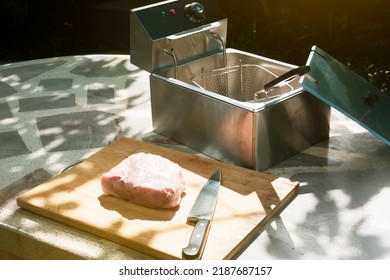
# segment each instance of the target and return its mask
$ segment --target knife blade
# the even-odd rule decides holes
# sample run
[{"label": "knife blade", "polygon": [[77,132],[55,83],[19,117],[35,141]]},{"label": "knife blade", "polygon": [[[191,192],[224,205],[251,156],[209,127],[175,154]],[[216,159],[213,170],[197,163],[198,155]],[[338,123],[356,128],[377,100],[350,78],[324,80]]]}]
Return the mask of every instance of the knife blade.
[{"label": "knife blade", "polygon": [[219,189],[221,182],[222,172],[219,170],[213,174],[201,189],[187,218],[187,224],[195,224],[189,241],[188,246],[182,249],[182,259],[200,259],[202,255],[207,239],[217,202],[218,198]]}]

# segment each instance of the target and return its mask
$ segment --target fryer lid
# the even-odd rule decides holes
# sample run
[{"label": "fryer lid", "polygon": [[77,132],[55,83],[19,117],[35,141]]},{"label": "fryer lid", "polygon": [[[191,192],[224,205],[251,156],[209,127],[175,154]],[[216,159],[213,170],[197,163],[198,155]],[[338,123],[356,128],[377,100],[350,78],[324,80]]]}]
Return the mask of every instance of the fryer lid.
[{"label": "fryer lid", "polygon": [[390,97],[382,92],[360,76],[316,46],[313,46],[307,64],[311,67],[310,76],[303,77],[301,82],[304,89],[313,95],[352,119],[372,133],[388,145],[390,145]]}]

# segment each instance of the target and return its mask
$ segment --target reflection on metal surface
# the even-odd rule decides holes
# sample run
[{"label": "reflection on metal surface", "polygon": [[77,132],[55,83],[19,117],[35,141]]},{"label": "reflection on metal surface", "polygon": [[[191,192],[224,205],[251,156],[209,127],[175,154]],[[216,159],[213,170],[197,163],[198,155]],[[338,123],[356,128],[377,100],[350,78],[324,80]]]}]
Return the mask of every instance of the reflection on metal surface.
[{"label": "reflection on metal surface", "polygon": [[[277,98],[267,104],[259,103],[241,102],[221,95],[206,91],[191,85],[191,74],[202,68],[211,69],[219,64],[222,55],[216,55],[179,66],[178,80],[167,78],[171,76],[173,69],[166,70],[166,72],[152,74],[150,78],[153,127],[156,132],[216,159],[257,170],[265,170],[310,146],[328,137],[329,127],[329,106],[309,94],[302,89],[296,80],[291,83],[294,88],[293,92],[279,99]],[[277,73],[284,73],[289,69],[289,65],[232,49],[227,49],[228,64],[233,65],[241,59],[245,63],[257,63]]]}]

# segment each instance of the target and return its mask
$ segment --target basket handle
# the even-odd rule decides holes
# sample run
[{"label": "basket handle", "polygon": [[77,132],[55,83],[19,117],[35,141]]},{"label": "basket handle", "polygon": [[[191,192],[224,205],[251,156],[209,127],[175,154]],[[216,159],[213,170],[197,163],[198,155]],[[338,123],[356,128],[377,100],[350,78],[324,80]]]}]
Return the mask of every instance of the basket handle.
[{"label": "basket handle", "polygon": [[310,66],[304,65],[306,66],[301,66],[293,69],[287,72],[276,78],[270,82],[264,85],[264,90],[268,90],[272,88],[287,84],[288,83],[297,77],[306,74],[311,70]]}]

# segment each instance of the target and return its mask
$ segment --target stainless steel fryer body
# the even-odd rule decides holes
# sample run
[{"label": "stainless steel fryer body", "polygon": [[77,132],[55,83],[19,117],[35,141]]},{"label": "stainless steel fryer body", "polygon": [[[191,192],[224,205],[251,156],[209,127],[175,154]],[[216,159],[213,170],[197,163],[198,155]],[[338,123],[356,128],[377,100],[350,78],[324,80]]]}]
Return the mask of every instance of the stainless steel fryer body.
[{"label": "stainless steel fryer body", "polygon": [[[191,84],[191,75],[202,70],[211,70],[220,67],[221,54],[215,54],[180,66],[178,70],[179,75],[177,79],[172,79],[172,69],[161,70],[150,75],[150,82],[153,130],[158,133],[218,160],[259,171],[263,171],[315,144],[329,136],[329,127],[330,107],[324,103],[303,90],[297,80],[292,83],[295,88],[294,92],[264,104],[241,102],[200,89]],[[253,63],[261,65],[279,75],[295,66],[233,49],[227,49],[228,65],[235,65],[239,59],[246,63]]]}]

